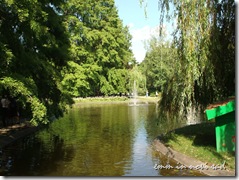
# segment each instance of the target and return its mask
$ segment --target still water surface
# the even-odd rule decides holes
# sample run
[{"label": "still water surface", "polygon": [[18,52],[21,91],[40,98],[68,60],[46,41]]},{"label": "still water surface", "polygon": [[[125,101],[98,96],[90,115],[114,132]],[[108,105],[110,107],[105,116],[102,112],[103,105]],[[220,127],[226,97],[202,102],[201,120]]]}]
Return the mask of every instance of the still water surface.
[{"label": "still water surface", "polygon": [[[0,168],[1,175],[8,176],[103,176],[163,176],[198,175],[192,172],[184,172],[173,170],[155,170],[153,165],[166,163],[167,158],[163,157],[153,150],[152,145],[152,141],[160,134],[173,128],[174,124],[167,120],[159,122],[157,112],[158,108],[155,103],[150,103],[133,105],[126,103],[84,103],[77,106],[72,109],[62,118],[55,121],[47,127],[4,148],[3,150],[2,164]],[[176,126],[182,126],[177,121]]]}]

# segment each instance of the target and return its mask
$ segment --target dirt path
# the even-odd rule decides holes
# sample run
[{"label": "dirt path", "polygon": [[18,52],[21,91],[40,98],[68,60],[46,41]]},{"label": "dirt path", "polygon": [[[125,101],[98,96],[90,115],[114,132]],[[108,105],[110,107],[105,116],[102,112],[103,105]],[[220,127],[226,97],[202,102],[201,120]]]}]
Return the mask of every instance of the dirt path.
[{"label": "dirt path", "polygon": [[156,151],[173,159],[179,163],[185,166],[185,168],[191,168],[199,170],[202,173],[206,175],[204,176],[235,176],[235,171],[232,171],[226,170],[224,165],[214,166],[209,165],[204,162],[198,160],[190,157],[186,155],[181,153],[174,150],[169,147],[166,147],[160,140],[156,139],[153,144]]},{"label": "dirt path", "polygon": [[5,127],[6,128],[0,128],[0,149],[9,144],[20,138],[21,138],[31,133],[35,132],[38,128],[36,127],[31,126],[28,122],[24,122],[22,123],[13,125]]}]

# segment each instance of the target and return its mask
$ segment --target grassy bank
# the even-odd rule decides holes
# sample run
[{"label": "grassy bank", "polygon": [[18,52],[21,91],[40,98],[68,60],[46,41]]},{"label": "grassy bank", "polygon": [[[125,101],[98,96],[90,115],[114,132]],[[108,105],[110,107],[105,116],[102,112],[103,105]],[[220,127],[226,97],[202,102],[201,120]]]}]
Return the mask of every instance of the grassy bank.
[{"label": "grassy bank", "polygon": [[164,135],[159,137],[160,140],[164,142],[165,145],[169,146],[175,150],[180,152],[184,154],[197,159],[206,163],[208,163],[208,165],[217,164],[223,164],[225,160],[225,166],[226,168],[231,170],[235,170],[235,153],[228,153],[220,152],[220,153],[216,151],[216,139],[215,134],[214,123],[201,123],[203,124],[192,125],[177,129]]},{"label": "grassy bank", "polygon": [[113,96],[115,97],[94,97],[78,98],[74,98],[75,103],[84,102],[97,102],[112,101],[127,101],[128,99],[127,97],[123,96],[122,97],[118,96]]},{"label": "grassy bank", "polygon": [[[124,96],[107,96],[103,97],[94,97],[78,98],[74,98],[75,103],[88,102],[119,102],[117,101],[124,102],[129,102],[133,100],[133,98],[131,98]],[[138,96],[136,99],[139,101],[146,102],[147,100],[147,102],[151,101],[154,102],[159,100],[159,98],[157,97],[152,97]]]}]

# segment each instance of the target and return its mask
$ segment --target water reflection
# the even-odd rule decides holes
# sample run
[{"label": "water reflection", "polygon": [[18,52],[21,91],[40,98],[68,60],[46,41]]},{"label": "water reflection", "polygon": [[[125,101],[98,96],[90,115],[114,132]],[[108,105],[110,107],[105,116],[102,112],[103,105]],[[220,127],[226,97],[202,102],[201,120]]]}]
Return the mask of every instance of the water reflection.
[{"label": "water reflection", "polygon": [[163,132],[170,121],[163,120],[159,122],[156,111],[157,111],[156,104],[143,104],[136,106],[129,106],[127,103],[113,104],[87,104],[85,103],[71,110],[62,118],[54,122],[46,128],[34,134],[24,138],[9,146],[3,149],[3,165],[0,169],[0,175],[29,176],[116,176],[157,176],[171,172],[158,171],[154,169],[154,164],[162,162],[158,154],[151,148],[151,144],[155,137]]},{"label": "water reflection", "polygon": [[129,110],[131,117],[129,118],[133,121],[134,133],[134,137],[132,140],[133,145],[132,152],[132,162],[131,167],[128,172],[127,170],[125,176],[158,176],[160,172],[158,172],[153,169],[155,161],[157,163],[157,159],[152,156],[152,150],[149,145],[150,142],[149,142],[146,129],[145,128],[146,122],[149,112],[149,108],[148,104],[142,104],[138,106],[130,106]]}]

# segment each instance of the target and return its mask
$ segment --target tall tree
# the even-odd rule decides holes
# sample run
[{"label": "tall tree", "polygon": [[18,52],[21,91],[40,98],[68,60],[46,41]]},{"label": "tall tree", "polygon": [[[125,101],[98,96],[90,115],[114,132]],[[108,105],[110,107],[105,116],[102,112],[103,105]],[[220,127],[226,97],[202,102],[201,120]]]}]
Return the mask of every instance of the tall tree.
[{"label": "tall tree", "polygon": [[231,0],[213,1],[199,1],[195,0],[189,1],[181,0],[177,1],[169,0],[163,0],[159,2],[162,14],[161,19],[162,24],[165,16],[171,19],[177,18],[177,28],[174,34],[174,43],[178,51],[177,57],[179,64],[174,77],[166,84],[162,99],[162,107],[168,107],[170,102],[170,106],[171,108],[187,112],[194,106],[198,107],[205,106],[210,103],[220,100],[234,94],[235,92],[235,86],[234,82],[235,76],[235,2]]},{"label": "tall tree", "polygon": [[14,97],[18,98],[24,107],[30,105],[31,111],[32,121],[34,124],[43,123],[47,123],[49,116],[62,114],[64,107],[62,104],[65,96],[61,92],[60,82],[61,80],[60,69],[66,64],[68,57],[68,51],[69,43],[65,28],[62,23],[63,21],[61,6],[64,1],[33,0],[1,0],[0,7],[0,49],[1,59],[0,86],[2,93],[5,92]]},{"label": "tall tree", "polygon": [[[146,78],[145,74],[142,73],[142,70],[139,65],[135,65],[129,72],[129,76],[128,74],[129,80],[128,87],[129,91],[128,91],[132,96],[132,92],[133,94],[134,95],[145,95],[147,90],[146,85]],[[133,93],[138,93],[136,94]]]},{"label": "tall tree", "polygon": [[[65,20],[65,24],[69,32],[71,44],[71,60],[77,64],[74,65],[81,69],[81,73],[75,71],[76,69],[70,70],[73,74],[72,79],[67,75],[67,71],[64,73],[68,79],[66,82],[64,79],[64,86],[70,89],[72,85],[71,83],[78,84],[76,88],[78,92],[73,95],[78,96],[105,95],[112,94],[120,90],[116,87],[123,85],[121,81],[118,85],[114,84],[118,81],[111,81],[117,78],[122,79],[125,75],[121,73],[127,68],[129,63],[134,59],[130,47],[130,43],[131,37],[127,28],[123,26],[122,22],[119,18],[117,13],[118,13],[113,0],[103,0],[95,1],[89,0],[85,1],[69,0],[64,8],[66,16]],[[81,89],[80,84],[84,84],[82,91]],[[88,71],[84,70],[87,66]],[[119,88],[123,91],[124,87]],[[118,72],[115,74],[111,72]],[[83,81],[87,82],[89,83],[84,83]],[[72,69],[72,67],[68,68]]]},{"label": "tall tree", "polygon": [[177,68],[177,63],[178,63],[175,57],[176,57],[176,50],[171,44],[169,41],[167,41],[163,38],[152,37],[149,41],[147,50],[146,55],[144,59],[140,65],[141,68],[146,77],[146,85],[149,92],[163,91],[163,87],[167,81],[168,81],[173,77],[175,69]]}]

